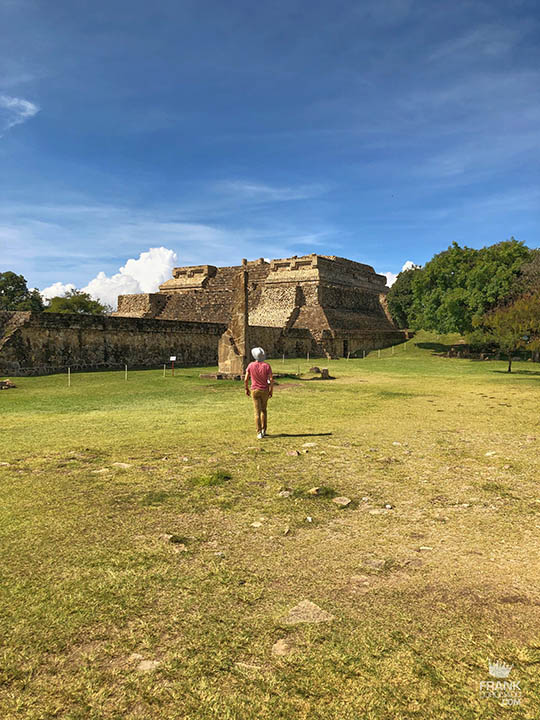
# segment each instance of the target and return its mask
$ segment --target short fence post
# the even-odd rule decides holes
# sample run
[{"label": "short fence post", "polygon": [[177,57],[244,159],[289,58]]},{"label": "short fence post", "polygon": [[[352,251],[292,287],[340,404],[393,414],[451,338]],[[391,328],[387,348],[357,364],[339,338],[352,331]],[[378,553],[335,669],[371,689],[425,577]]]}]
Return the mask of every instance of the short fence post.
[{"label": "short fence post", "polygon": [[282,357],[282,363],[286,362],[285,361],[285,354],[283,354]]},{"label": "short fence post", "polygon": [[72,386],[71,385],[71,382],[70,367],[68,367],[68,387]]},{"label": "short fence post", "polygon": [[128,379],[128,366],[129,365],[125,364],[125,379],[126,383]]},{"label": "short fence post", "polygon": [[382,350],[378,349],[378,357],[380,360],[381,356],[381,351]]},{"label": "short fence post", "polygon": [[307,353],[307,360],[309,363],[309,350]]},{"label": "short fence post", "polygon": [[392,350],[391,354],[394,355],[394,346],[392,346]]},{"label": "short fence post", "polygon": [[363,358],[364,360],[366,356],[366,352],[364,348],[363,353]]},{"label": "short fence post", "polygon": [[165,378],[166,374],[166,364],[164,364],[163,367],[163,378]]}]

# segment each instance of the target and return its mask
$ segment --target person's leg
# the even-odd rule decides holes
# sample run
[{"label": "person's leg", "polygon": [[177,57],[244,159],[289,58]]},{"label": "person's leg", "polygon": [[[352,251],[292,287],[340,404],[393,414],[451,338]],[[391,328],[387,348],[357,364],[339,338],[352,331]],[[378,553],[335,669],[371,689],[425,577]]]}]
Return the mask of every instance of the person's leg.
[{"label": "person's leg", "polygon": [[267,406],[268,398],[269,394],[267,390],[261,390],[260,401],[260,424],[262,429],[266,434],[267,424]]},{"label": "person's leg", "polygon": [[253,390],[251,391],[254,407],[254,411],[255,421],[257,433],[260,433],[262,429],[261,426],[261,414],[260,407],[261,401],[260,396],[261,390]]}]

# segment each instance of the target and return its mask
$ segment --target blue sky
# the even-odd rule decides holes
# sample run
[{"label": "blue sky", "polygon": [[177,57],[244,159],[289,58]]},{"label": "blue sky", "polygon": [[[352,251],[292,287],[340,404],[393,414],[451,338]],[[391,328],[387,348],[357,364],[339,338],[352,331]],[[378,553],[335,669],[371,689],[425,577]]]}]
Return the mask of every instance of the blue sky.
[{"label": "blue sky", "polygon": [[398,272],[407,259],[421,264],[454,241],[476,247],[514,237],[535,248],[540,244],[540,7],[536,1],[416,2],[412,0],[221,2],[206,0],[120,0],[68,1],[0,0],[0,269],[23,273],[31,286],[43,288],[57,282],[84,287],[98,276],[121,286],[127,261],[147,252],[138,267],[156,278],[173,264],[234,264],[242,258],[277,257],[315,252],[340,255],[373,265],[379,272]]}]

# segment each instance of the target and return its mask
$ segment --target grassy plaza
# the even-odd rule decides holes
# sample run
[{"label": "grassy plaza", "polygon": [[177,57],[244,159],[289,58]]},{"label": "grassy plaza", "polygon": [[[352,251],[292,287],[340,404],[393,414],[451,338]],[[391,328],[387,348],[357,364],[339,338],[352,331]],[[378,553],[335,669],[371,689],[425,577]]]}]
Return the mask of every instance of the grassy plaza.
[{"label": "grassy plaza", "polygon": [[[251,404],[240,383],[199,379],[202,368],[135,371],[72,374],[70,388],[65,375],[14,379],[18,388],[0,394],[0,478],[2,485],[2,649],[0,709],[1,718],[80,720],[154,718],[162,720],[347,720],[539,717],[540,609],[539,531],[540,527],[540,371],[536,363],[516,362],[510,375],[505,362],[444,358],[445,339],[422,334],[401,346],[355,360],[270,360],[280,378],[269,406],[269,436],[260,442],[255,437]],[[480,693],[491,660],[513,665],[509,680],[519,681],[520,704],[512,707]],[[289,623],[288,612],[306,599],[334,617],[321,622]],[[308,380],[312,363],[328,365],[333,381]],[[345,508],[334,503],[336,495],[352,500]]]}]

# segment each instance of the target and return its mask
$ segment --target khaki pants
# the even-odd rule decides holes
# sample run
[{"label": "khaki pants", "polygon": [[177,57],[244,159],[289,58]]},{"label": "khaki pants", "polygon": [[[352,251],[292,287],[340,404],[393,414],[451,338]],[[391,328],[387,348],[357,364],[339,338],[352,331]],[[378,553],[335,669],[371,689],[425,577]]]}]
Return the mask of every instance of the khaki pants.
[{"label": "khaki pants", "polygon": [[266,433],[267,423],[267,405],[269,394],[268,390],[255,389],[251,391],[254,406],[255,422],[258,434],[259,433],[264,430]]}]

